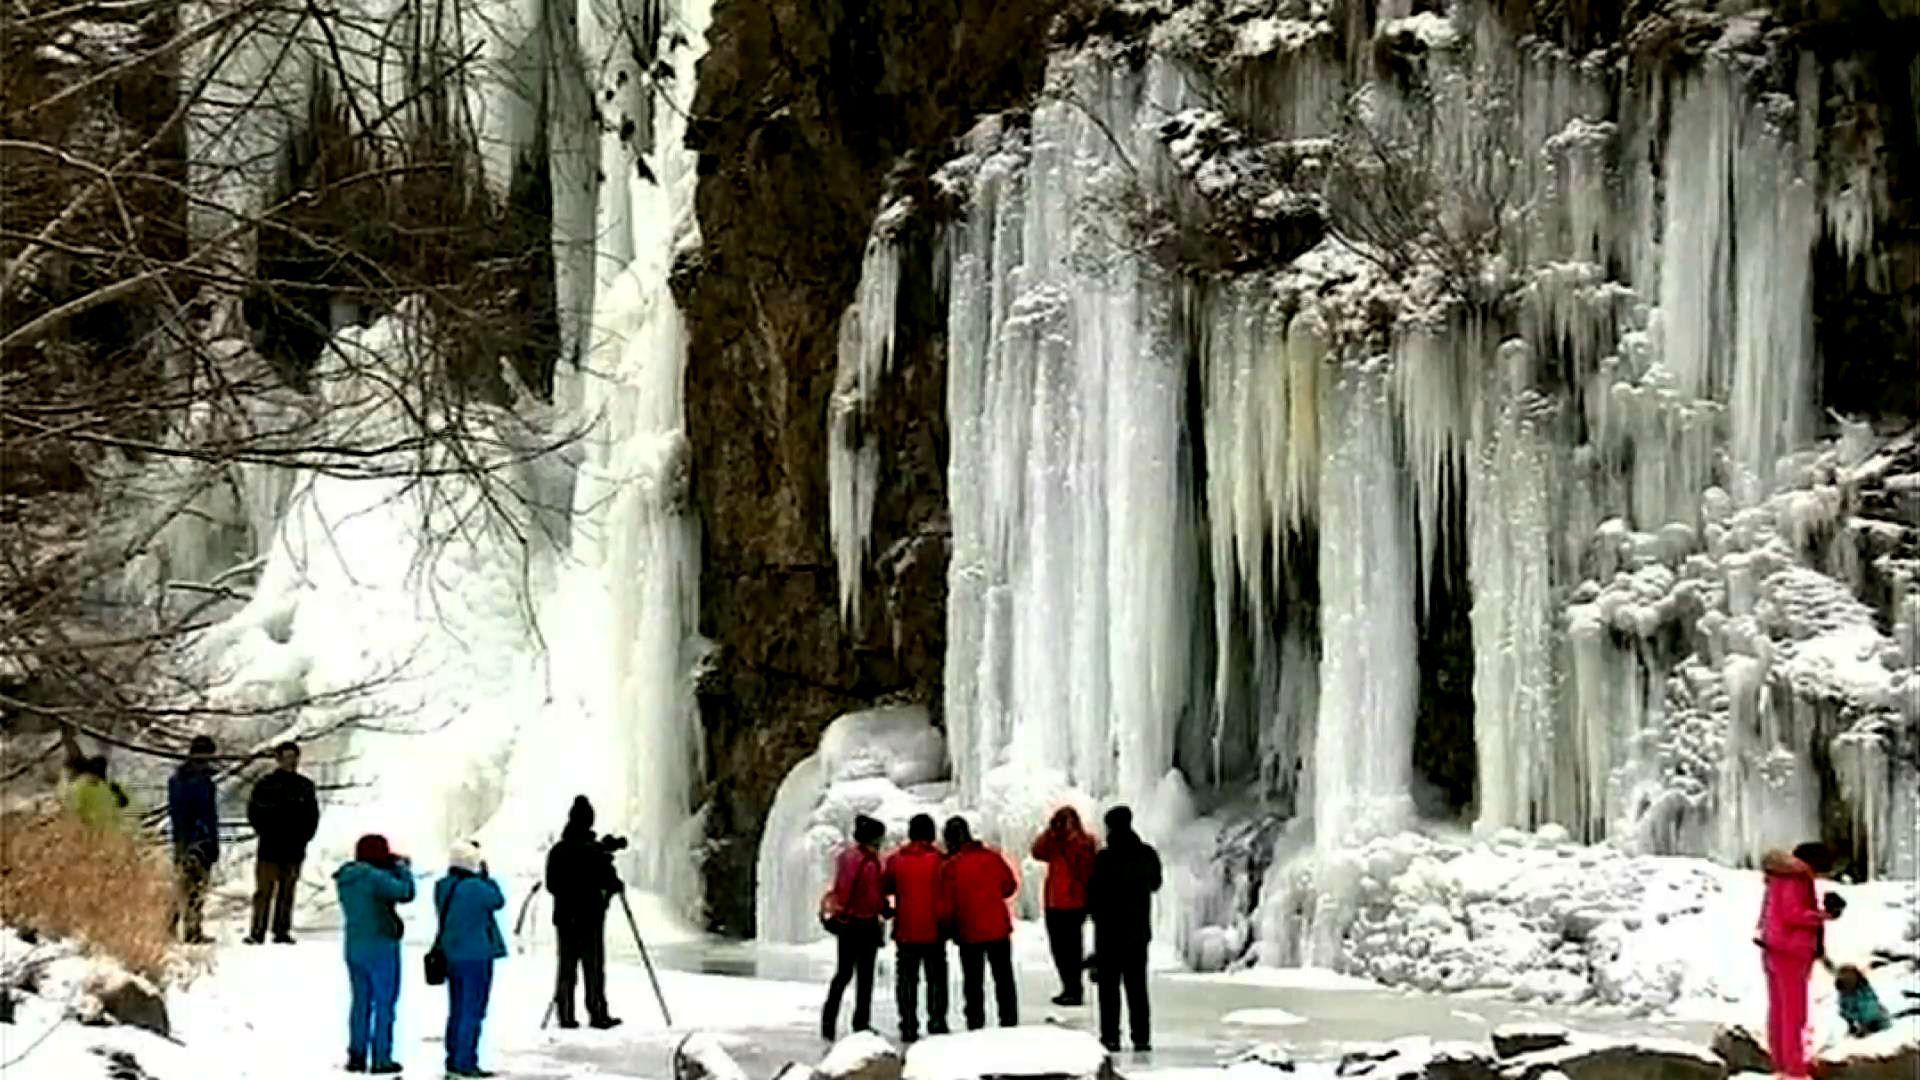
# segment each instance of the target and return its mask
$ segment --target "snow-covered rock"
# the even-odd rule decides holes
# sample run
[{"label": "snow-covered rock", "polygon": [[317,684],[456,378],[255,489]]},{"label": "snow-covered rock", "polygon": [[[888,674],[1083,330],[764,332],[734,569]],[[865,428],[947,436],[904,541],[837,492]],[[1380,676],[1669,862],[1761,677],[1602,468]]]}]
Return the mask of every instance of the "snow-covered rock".
[{"label": "snow-covered rock", "polygon": [[900,1080],[903,1064],[901,1055],[887,1040],[871,1032],[856,1032],[838,1042],[813,1072],[822,1080]]},{"label": "snow-covered rock", "polygon": [[907,1054],[902,1080],[986,1080],[990,1078],[1049,1080],[1113,1080],[1115,1074],[1108,1053],[1091,1034],[1057,1027],[1042,1026],[1007,1029],[995,1029],[929,1038],[914,1045]]},{"label": "snow-covered rock", "polygon": [[1572,1035],[1562,1026],[1548,1024],[1508,1024],[1495,1029],[1491,1036],[1495,1052],[1502,1059],[1566,1046]]},{"label": "snow-covered rock", "polygon": [[1500,1080],[1542,1080],[1557,1072],[1572,1080],[1724,1080],[1727,1065],[1714,1053],[1704,1048],[1677,1040],[1648,1038],[1619,1041],[1582,1035],[1561,1046],[1515,1057],[1501,1067]]},{"label": "snow-covered rock", "polygon": [[685,1037],[675,1048],[672,1059],[674,1080],[746,1080],[746,1074],[714,1037],[702,1032],[694,1032]]}]

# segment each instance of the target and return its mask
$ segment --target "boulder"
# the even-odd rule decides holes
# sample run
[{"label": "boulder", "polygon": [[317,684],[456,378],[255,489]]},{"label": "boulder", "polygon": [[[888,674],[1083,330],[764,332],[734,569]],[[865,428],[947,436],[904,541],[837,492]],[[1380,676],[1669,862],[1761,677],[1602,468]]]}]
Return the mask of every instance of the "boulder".
[{"label": "boulder", "polygon": [[1337,1066],[1336,1076],[1368,1080],[1501,1080],[1492,1054],[1479,1046],[1456,1042],[1435,1043],[1423,1038],[1408,1038],[1385,1044],[1373,1044],[1350,1048]]},{"label": "boulder", "polygon": [[1117,1080],[1111,1060],[1096,1038],[1087,1033],[1054,1026],[1037,1026],[986,1030],[927,1038],[913,1045],[907,1054],[901,1080]]},{"label": "boulder", "polygon": [[1666,1039],[1614,1040],[1584,1036],[1571,1040],[1567,1045],[1521,1055],[1503,1062],[1499,1072],[1500,1080],[1545,1080],[1557,1071],[1569,1080],[1725,1080],[1728,1074],[1726,1063],[1715,1053],[1689,1043]]},{"label": "boulder", "polygon": [[1501,1059],[1505,1059],[1564,1046],[1570,1041],[1571,1037],[1567,1029],[1556,1025],[1543,1024],[1514,1023],[1495,1028],[1491,1037],[1495,1054]]},{"label": "boulder", "polygon": [[672,1065],[675,1080],[748,1080],[744,1072],[713,1036],[700,1032],[694,1032],[682,1039],[673,1052]]},{"label": "boulder", "polygon": [[1731,1073],[1753,1072],[1768,1073],[1772,1070],[1769,1052],[1752,1031],[1743,1025],[1723,1025],[1715,1033],[1711,1046],[1713,1050],[1726,1064]]},{"label": "boulder", "polygon": [[885,1039],[871,1032],[856,1032],[837,1043],[822,1062],[813,1071],[822,1080],[900,1080],[904,1062],[899,1052]]},{"label": "boulder", "polygon": [[164,1037],[171,1037],[170,1023],[165,1000],[159,991],[144,979],[128,974],[116,973],[110,977],[103,977],[92,990],[104,1013],[119,1024],[141,1028]]}]

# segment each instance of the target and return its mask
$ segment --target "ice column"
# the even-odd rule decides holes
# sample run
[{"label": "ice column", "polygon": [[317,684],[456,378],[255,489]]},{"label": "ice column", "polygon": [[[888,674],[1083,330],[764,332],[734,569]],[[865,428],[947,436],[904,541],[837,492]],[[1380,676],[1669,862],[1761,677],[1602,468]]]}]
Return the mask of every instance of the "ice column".
[{"label": "ice column", "polygon": [[1415,551],[1405,481],[1395,449],[1395,427],[1387,377],[1377,362],[1344,368],[1323,398],[1320,551],[1322,662],[1313,777],[1317,847],[1324,853],[1398,827],[1411,817],[1412,747],[1417,687],[1416,576]]}]

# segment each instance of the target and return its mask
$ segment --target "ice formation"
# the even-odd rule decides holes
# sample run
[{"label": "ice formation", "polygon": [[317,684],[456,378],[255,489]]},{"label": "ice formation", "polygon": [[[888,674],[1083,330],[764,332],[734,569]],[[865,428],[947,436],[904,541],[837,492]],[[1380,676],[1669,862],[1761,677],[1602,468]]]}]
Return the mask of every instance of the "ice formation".
[{"label": "ice formation", "polygon": [[[520,408],[544,418],[546,429],[522,434],[505,414],[480,433],[508,456],[491,500],[464,479],[437,484],[314,476],[286,494],[267,488],[249,499],[260,578],[252,603],[201,642],[208,659],[238,690],[312,702],[290,730],[261,731],[260,739],[323,734],[327,779],[351,787],[345,810],[329,814],[323,844],[341,850],[360,829],[384,830],[412,851],[440,851],[451,836],[485,834],[497,870],[531,872],[538,850],[558,830],[573,792],[595,799],[604,831],[632,836],[622,873],[684,912],[698,900],[692,786],[701,764],[690,684],[705,648],[695,632],[699,542],[688,499],[690,465],[681,391],[687,335],[667,281],[676,256],[700,242],[693,212],[694,160],[683,141],[711,5],[688,2],[581,8],[580,15],[505,3],[473,23],[442,27],[453,39],[428,43],[429,54],[482,56],[481,74],[454,80],[481,145],[484,176],[502,189],[517,157],[545,145],[554,178],[555,251],[565,353],[552,409]],[[219,65],[218,79],[301,98],[321,81],[403,100],[402,64],[380,63],[386,43],[331,49],[324,38],[410,18],[413,7],[395,2],[281,40],[258,26],[197,62]],[[244,110],[232,124],[211,95],[189,116],[198,186],[210,199],[194,226],[206,238],[235,233],[235,258],[247,258],[245,232],[231,227],[273,190],[270,163],[290,111]],[[370,373],[398,369],[421,337],[417,309],[403,308],[365,328],[337,323],[335,343]],[[367,437],[366,419],[340,410],[341,439]],[[374,138],[393,137],[405,122],[405,109],[370,128]],[[563,453],[535,453],[581,432]]]}]

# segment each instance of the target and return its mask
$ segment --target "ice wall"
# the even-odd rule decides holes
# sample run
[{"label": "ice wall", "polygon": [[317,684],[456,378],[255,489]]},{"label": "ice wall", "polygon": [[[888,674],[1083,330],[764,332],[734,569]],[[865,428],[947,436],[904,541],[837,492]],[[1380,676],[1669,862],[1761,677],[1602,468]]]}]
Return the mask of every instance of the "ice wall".
[{"label": "ice wall", "polygon": [[899,249],[890,233],[893,224],[912,211],[911,201],[903,201],[880,215],[867,244],[855,299],[840,319],[837,375],[827,408],[829,487],[829,516],[839,584],[842,619],[856,621],[878,482],[880,449],[867,427],[867,415],[879,393],[880,382],[890,366],[895,346],[897,301],[901,270]]}]

